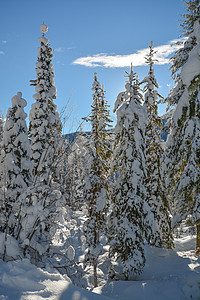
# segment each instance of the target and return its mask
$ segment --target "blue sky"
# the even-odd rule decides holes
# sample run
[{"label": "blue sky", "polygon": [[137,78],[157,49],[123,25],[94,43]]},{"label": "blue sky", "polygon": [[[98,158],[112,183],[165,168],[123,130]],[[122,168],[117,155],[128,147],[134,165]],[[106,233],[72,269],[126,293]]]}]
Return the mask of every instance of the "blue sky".
[{"label": "blue sky", "polygon": [[[28,103],[26,110],[27,115],[34,100],[32,96],[35,91],[29,84],[29,80],[36,78],[35,65],[37,58],[37,47],[40,45],[38,39],[41,35],[40,26],[43,22],[50,28],[45,36],[49,39],[54,52],[53,62],[55,73],[55,84],[57,88],[57,96],[56,103],[60,112],[70,97],[68,108],[73,107],[73,114],[64,132],[75,131],[79,120],[89,114],[92,101],[92,93],[91,88],[93,81],[93,73],[97,72],[99,81],[105,85],[106,96],[112,111],[117,94],[124,90],[125,71],[129,71],[129,66],[131,62],[141,81],[148,71],[148,67],[144,65],[143,57],[152,39],[159,55],[159,65],[155,65],[155,74],[160,85],[159,91],[165,98],[173,82],[170,78],[168,59],[174,49],[171,42],[179,37],[180,14],[185,12],[183,0],[170,0],[166,1],[156,0],[145,0],[141,1],[129,0],[103,0],[99,1],[85,0],[37,0],[33,1],[25,0],[0,0],[0,79],[1,87],[0,108],[4,115],[11,104],[11,99],[19,90]],[[160,115],[165,111],[163,106],[159,108]],[[116,116],[112,113],[112,118],[116,121]],[[84,127],[85,131],[88,125]]]}]

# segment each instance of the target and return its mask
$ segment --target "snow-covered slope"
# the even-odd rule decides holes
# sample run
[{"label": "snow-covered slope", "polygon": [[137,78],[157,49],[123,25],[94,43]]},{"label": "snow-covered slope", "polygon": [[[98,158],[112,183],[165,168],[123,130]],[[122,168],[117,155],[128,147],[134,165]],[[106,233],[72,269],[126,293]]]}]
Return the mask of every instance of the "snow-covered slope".
[{"label": "snow-covered slope", "polygon": [[145,248],[147,259],[146,265],[143,273],[137,281],[115,281],[109,282],[102,286],[95,289],[91,292],[74,286],[68,277],[60,275],[57,271],[50,269],[43,270],[33,265],[26,259],[19,261],[11,261],[6,263],[0,260],[0,300],[39,300],[43,299],[56,300],[104,300],[108,299],[129,300],[179,300],[200,299],[200,258],[195,257],[194,253],[195,245],[195,241],[194,236],[190,236],[187,231],[181,238],[175,239],[175,247],[174,251],[155,248],[148,246]]},{"label": "snow-covered slope", "polygon": [[74,286],[72,285],[70,280],[67,276],[63,276],[58,273],[51,270],[43,270],[33,265],[26,259],[20,261],[14,261],[6,263],[0,260],[0,300],[34,300],[49,299],[54,300],[58,299],[63,300],[109,300],[109,298],[105,296],[101,296]]},{"label": "snow-covered slope", "polygon": [[187,235],[185,235],[178,239],[175,239],[175,250],[166,250],[148,246],[145,248],[147,260],[142,276],[136,281],[120,281],[110,282],[101,287],[95,288],[93,291],[100,294],[106,295],[119,300],[187,300],[191,299],[200,300],[200,257],[197,259],[194,254],[195,245],[195,238]]}]

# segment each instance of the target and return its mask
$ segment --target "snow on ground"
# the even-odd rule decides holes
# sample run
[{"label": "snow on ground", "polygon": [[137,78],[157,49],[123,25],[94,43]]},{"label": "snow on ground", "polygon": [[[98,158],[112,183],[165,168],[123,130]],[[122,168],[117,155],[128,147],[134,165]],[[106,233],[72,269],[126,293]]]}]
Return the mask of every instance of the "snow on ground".
[{"label": "snow on ground", "polygon": [[65,300],[109,300],[109,298],[95,294],[86,290],[76,287],[72,285],[70,279],[66,276],[61,276],[58,272],[50,270],[43,270],[33,265],[26,259],[20,261],[13,261],[6,263],[0,260],[0,300],[36,300],[45,299],[58,300],[56,299]]},{"label": "snow on ground", "polygon": [[175,240],[175,250],[166,250],[148,246],[146,248],[146,255],[147,259],[143,274],[135,281],[125,281],[127,282],[120,281],[110,282],[100,287],[93,289],[95,293],[106,295],[119,300],[128,300],[132,299],[139,300],[186,300],[191,299],[200,300],[200,258],[195,257],[194,253],[195,245],[195,238],[190,236],[186,236]]},{"label": "snow on ground", "polygon": [[147,246],[146,249],[147,262],[142,275],[135,281],[116,281],[108,282],[102,286],[95,288],[92,292],[74,286],[68,277],[64,276],[52,269],[43,270],[33,265],[26,259],[15,261],[11,261],[6,263],[0,260],[0,300],[39,300],[43,299],[56,300],[104,300],[108,299],[129,300],[175,300],[200,299],[200,258],[195,257],[194,253],[195,245],[195,238],[188,235],[183,235],[182,237],[175,240],[175,250],[165,250]]}]

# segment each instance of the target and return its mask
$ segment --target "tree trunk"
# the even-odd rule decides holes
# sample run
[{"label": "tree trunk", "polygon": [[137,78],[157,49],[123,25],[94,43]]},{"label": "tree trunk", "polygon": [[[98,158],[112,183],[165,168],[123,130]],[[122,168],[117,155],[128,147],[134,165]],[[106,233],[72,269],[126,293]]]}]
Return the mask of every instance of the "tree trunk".
[{"label": "tree trunk", "polygon": [[94,262],[94,287],[97,287],[98,286],[97,273],[97,264],[98,263]]},{"label": "tree trunk", "polygon": [[197,256],[200,252],[200,220],[198,220],[196,224],[196,254]]}]

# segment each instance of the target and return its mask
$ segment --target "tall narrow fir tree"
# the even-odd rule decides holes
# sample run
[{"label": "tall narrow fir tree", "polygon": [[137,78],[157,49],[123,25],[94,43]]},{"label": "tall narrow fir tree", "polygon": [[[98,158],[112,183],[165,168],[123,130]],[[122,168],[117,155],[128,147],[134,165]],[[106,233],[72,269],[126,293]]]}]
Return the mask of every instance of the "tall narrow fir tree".
[{"label": "tall narrow fir tree", "polygon": [[141,273],[145,264],[144,244],[145,240],[151,232],[152,224],[152,214],[148,205],[145,200],[145,190],[144,186],[145,172],[144,141],[145,120],[147,116],[146,112],[142,106],[143,98],[140,90],[139,81],[131,66],[130,73],[127,73],[128,81],[125,86],[126,91],[118,95],[115,105],[115,111],[117,108],[117,122],[115,130],[116,136],[112,167],[113,176],[118,173],[116,181],[111,194],[113,205],[112,211],[109,216],[108,233],[108,237],[111,244],[110,249],[110,255],[118,260],[120,259],[124,267],[123,272],[126,280]]},{"label": "tall narrow fir tree", "polygon": [[106,128],[109,124],[110,121],[106,103],[104,97],[104,92],[97,78],[97,74],[95,72],[92,90],[94,91],[93,96],[92,110],[90,118],[92,128],[89,146],[91,160],[85,185],[85,195],[87,203],[88,215],[88,219],[85,224],[86,242],[88,246],[88,251],[86,259],[89,263],[93,265],[94,271],[94,286],[98,286],[97,272],[98,256],[101,250],[100,235],[102,231],[102,226],[105,220],[105,207],[108,195],[107,173],[109,172],[108,167],[108,159],[111,150],[108,145],[108,141],[106,138]]},{"label": "tall narrow fir tree", "polygon": [[54,84],[54,72],[52,62],[52,49],[49,45],[49,40],[43,35],[47,32],[48,28],[44,23],[40,27],[43,36],[39,38],[41,44],[38,50],[38,54],[36,66],[37,79],[31,81],[35,88],[36,94],[32,95],[36,102],[31,107],[29,118],[30,122],[29,127],[29,134],[31,142],[32,156],[32,160],[34,163],[34,171],[33,169],[34,176],[38,178],[46,184],[50,181],[50,176],[49,171],[53,163],[53,158],[55,150],[55,142],[57,137],[61,132],[62,127],[57,108],[53,101],[56,97],[56,88]]},{"label": "tall narrow fir tree", "polygon": [[149,50],[149,54],[145,57],[146,63],[149,67],[148,75],[142,81],[145,85],[144,89],[145,95],[144,94],[145,99],[143,107],[146,109],[148,117],[145,129],[145,155],[147,176],[145,180],[146,194],[146,199],[154,215],[155,220],[157,224],[157,227],[151,238],[151,243],[159,247],[172,248],[173,244],[173,238],[171,230],[171,220],[169,214],[169,204],[166,196],[165,179],[162,175],[161,163],[161,159],[163,152],[160,141],[161,139],[160,128],[162,127],[162,123],[161,119],[158,115],[158,101],[164,98],[156,91],[159,87],[155,76],[153,66],[155,61],[154,56],[155,52],[153,48],[153,42],[150,43]]}]

